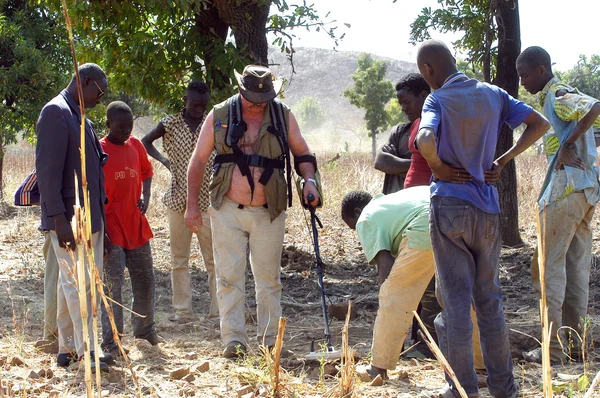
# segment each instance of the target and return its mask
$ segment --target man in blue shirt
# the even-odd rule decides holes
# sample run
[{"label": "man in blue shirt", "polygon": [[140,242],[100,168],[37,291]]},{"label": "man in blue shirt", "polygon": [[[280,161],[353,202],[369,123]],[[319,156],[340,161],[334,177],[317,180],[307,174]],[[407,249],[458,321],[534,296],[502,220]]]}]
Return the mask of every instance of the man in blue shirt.
[{"label": "man in blue shirt", "polygon": [[[418,49],[417,62],[419,71],[434,91],[425,101],[417,141],[419,149],[435,175],[431,187],[430,231],[435,261],[438,294],[445,307],[435,321],[440,347],[454,371],[461,385],[470,397],[479,397],[471,343],[473,325],[468,311],[473,302],[477,316],[484,360],[488,373],[488,388],[493,397],[515,397],[517,391],[512,372],[513,368],[505,319],[502,304],[502,294],[499,279],[499,256],[500,252],[498,191],[491,183],[496,182],[504,166],[543,135],[549,127],[548,122],[529,106],[513,98],[500,88],[472,79],[457,71],[454,57],[444,43],[437,41],[427,41]],[[524,122],[527,128],[514,146],[496,160],[494,156],[500,128],[505,122],[513,129]],[[455,387],[447,375],[448,384],[436,396],[447,397],[459,396]]]}]

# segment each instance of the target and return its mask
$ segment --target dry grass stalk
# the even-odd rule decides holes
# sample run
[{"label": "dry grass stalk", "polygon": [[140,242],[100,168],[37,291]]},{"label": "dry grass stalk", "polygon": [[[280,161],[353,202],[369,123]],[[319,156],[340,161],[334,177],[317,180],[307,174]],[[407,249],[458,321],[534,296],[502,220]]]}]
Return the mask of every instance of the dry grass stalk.
[{"label": "dry grass stalk", "polygon": [[540,313],[542,328],[542,360],[543,382],[543,389],[544,397],[551,398],[553,394],[551,379],[550,346],[550,338],[553,325],[548,323],[548,314],[545,277],[545,238],[546,212],[545,207],[542,211],[544,215],[543,226],[538,212],[537,220],[538,242],[538,258],[539,276],[541,289],[540,308]]},{"label": "dry grass stalk", "polygon": [[[85,348],[84,361],[85,381],[87,396],[91,398],[93,394],[91,383],[91,369],[89,333],[87,322],[88,315],[87,308],[87,297],[85,260],[84,251],[91,252],[91,257],[93,260],[93,253],[91,250],[91,212],[85,212],[81,209],[78,186],[77,176],[75,173],[75,187],[76,197],[75,214],[74,219],[76,224],[74,230],[75,240],[77,244],[78,255],[77,270],[77,278],[79,282],[79,289],[78,289],[83,330],[84,348]],[[66,0],[62,0],[62,5],[69,38],[76,80],[81,117],[80,134],[81,180],[83,195],[83,202],[86,209],[89,209],[89,195],[87,189],[87,176],[85,146],[85,109],[81,84],[75,50],[74,41]],[[98,356],[100,351],[95,349],[96,353],[97,395],[101,397],[100,373]],[[94,334],[97,343],[97,330]],[[86,248],[83,247],[82,242],[86,242]],[[92,273],[90,272],[90,283],[92,283],[91,278]],[[92,268],[93,262],[88,264]]]},{"label": "dry grass stalk", "polygon": [[[83,244],[83,230],[82,225],[83,221],[82,212],[79,195],[76,195],[75,214],[73,218],[74,226],[74,234],[77,253],[77,257],[72,252],[72,257],[76,267],[75,278],[75,283],[78,289],[79,304],[82,324],[84,348],[84,373],[87,396],[90,398],[93,397],[90,351],[90,344],[88,324],[88,318],[89,316],[87,308],[88,303],[87,299],[86,276],[85,248]],[[78,182],[77,175],[75,175],[75,192],[78,192]],[[99,363],[96,357],[96,372],[99,377]],[[98,393],[100,396],[100,383],[97,381],[98,389]]]},{"label": "dry grass stalk", "polygon": [[352,301],[348,301],[348,311],[346,316],[345,323],[342,333],[342,343],[341,350],[342,350],[339,391],[340,398],[348,398],[353,396],[356,379],[355,377],[354,364],[354,355],[353,350],[349,345],[348,341],[349,333],[349,324],[352,306]]},{"label": "dry grass stalk", "polygon": [[416,311],[413,311],[413,314],[417,320],[424,334],[426,343],[444,370],[452,380],[454,384],[456,389],[462,398],[469,398],[466,392],[461,385],[457,378],[455,373],[439,348],[423,323],[419,315]]},{"label": "dry grass stalk", "polygon": [[[283,341],[284,333],[286,325],[286,318],[280,317],[278,327],[278,332],[276,340],[274,347],[272,351],[271,364],[270,368],[272,369],[271,378],[271,384],[272,392],[273,396],[280,396],[280,366],[281,352],[283,345]],[[267,363],[269,366],[269,361]]]},{"label": "dry grass stalk", "polygon": [[[77,271],[77,279],[84,284],[79,284],[80,309],[82,317],[84,345],[85,345],[84,366],[86,390],[87,396],[91,398],[93,394],[91,382],[91,366],[89,332],[87,320],[89,315],[87,309],[86,273],[89,277],[90,287],[90,297],[91,303],[97,303],[97,292],[99,291],[108,309],[108,304],[102,288],[102,280],[95,265],[92,241],[91,220],[91,212],[82,210],[80,203],[77,177],[75,173],[75,182],[76,202],[74,219],[75,223],[74,234],[77,245],[78,254]],[[85,109],[81,82],[76,55],[73,34],[67,7],[66,0],[62,0],[62,6],[69,38],[76,80],[81,117],[80,132],[80,153],[82,186],[84,209],[90,209],[90,200],[87,185],[87,175],[85,145],[86,140],[85,127]],[[97,396],[101,398],[100,349],[95,350],[95,364]],[[92,305],[93,329],[94,346],[97,348],[98,338],[98,320],[97,305]],[[138,381],[129,361],[117,336],[115,340],[131,372],[137,388],[138,396],[142,395]],[[109,317],[114,335],[117,330],[111,310]],[[86,270],[86,258],[89,269]]]}]

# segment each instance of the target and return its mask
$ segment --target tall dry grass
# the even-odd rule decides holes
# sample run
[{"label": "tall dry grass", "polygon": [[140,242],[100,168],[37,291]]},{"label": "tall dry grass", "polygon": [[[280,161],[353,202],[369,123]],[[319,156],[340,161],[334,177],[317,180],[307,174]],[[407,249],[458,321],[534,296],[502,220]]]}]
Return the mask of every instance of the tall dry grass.
[{"label": "tall dry grass", "polygon": [[[325,206],[317,212],[330,229],[346,228],[339,217],[341,201],[345,194],[351,190],[362,189],[374,194],[381,192],[383,181],[383,174],[373,168],[373,157],[367,153],[342,153],[338,160],[327,164],[337,154],[324,152],[317,155],[323,184]],[[532,238],[536,236],[537,197],[547,169],[547,163],[544,156],[526,153],[516,158],[518,184],[517,191],[519,211],[519,226],[526,237]],[[8,147],[4,163],[4,194],[7,202],[12,203],[12,198],[18,186],[35,166],[35,149],[26,142]],[[158,162],[153,161],[154,169],[151,204],[147,215],[153,227],[161,230],[167,227],[166,209],[162,203],[162,198],[169,185],[170,172]],[[299,231],[298,239],[291,239],[289,243],[295,243],[308,239],[307,223],[308,215],[300,206],[296,190],[294,187],[294,205],[288,212],[287,231]],[[597,215],[592,225],[597,225],[599,219]]]}]

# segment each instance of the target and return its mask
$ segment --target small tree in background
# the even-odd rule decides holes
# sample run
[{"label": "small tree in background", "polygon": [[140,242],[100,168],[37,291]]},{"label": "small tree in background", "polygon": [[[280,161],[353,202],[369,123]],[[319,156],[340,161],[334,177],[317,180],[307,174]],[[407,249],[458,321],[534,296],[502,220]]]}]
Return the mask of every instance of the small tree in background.
[{"label": "small tree in background", "polygon": [[354,82],[353,87],[349,88],[344,91],[344,96],[349,98],[351,104],[365,110],[365,114],[364,119],[366,123],[367,129],[372,139],[372,153],[374,157],[376,153],[377,141],[376,136],[389,125],[389,116],[385,109],[385,105],[394,96],[394,88],[392,82],[385,77],[387,62],[379,60],[375,60],[369,55],[364,53],[359,56],[356,72],[351,76]]},{"label": "small tree in background", "polygon": [[397,100],[393,98],[386,107],[386,112],[388,116],[388,125],[386,128],[400,124],[407,123],[408,119],[405,114],[402,110],[400,105]]},{"label": "small tree in background", "polygon": [[593,55],[589,58],[582,54],[579,57],[577,64],[571,69],[565,72],[557,72],[556,74],[565,82],[579,89],[580,91],[597,99],[600,98],[600,55]]},{"label": "small tree in background", "polygon": [[309,130],[313,130],[321,126],[325,119],[325,113],[319,101],[315,97],[307,96],[309,97],[304,97],[295,104],[294,109],[294,113],[297,118],[302,131]]}]

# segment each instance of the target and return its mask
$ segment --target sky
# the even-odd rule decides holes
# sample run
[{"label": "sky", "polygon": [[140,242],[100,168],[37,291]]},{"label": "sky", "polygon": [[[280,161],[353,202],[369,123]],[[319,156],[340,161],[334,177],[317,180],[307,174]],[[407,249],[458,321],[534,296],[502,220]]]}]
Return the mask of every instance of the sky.
[{"label": "sky", "polygon": [[[415,62],[417,47],[409,43],[410,25],[424,7],[438,7],[437,0],[397,0],[395,4],[390,0],[307,0],[308,4],[314,3],[321,17],[330,12],[328,20],[337,20],[339,36],[345,31],[346,35],[339,43],[338,50],[365,52],[400,60]],[[600,0],[519,0],[522,49],[534,45],[540,45],[549,52],[557,70],[567,70],[575,65],[580,54],[600,54],[600,33],[599,22]],[[291,31],[295,34],[294,47],[308,47],[333,48],[334,44],[323,32],[307,32],[303,29]],[[432,33],[433,38],[443,40],[449,45],[459,36],[452,34]],[[345,28],[344,23],[351,24],[350,28]]]}]

